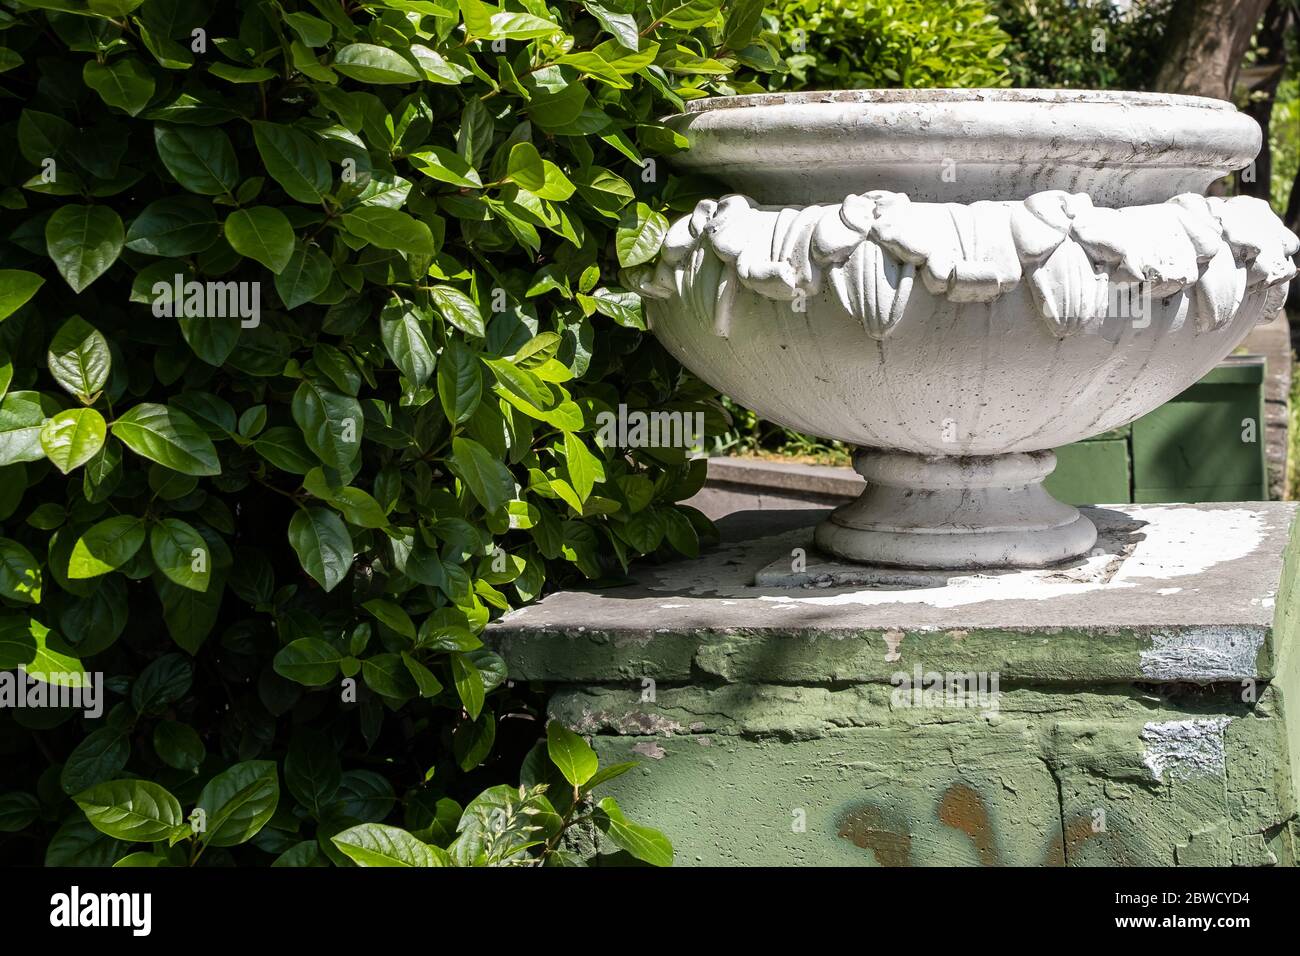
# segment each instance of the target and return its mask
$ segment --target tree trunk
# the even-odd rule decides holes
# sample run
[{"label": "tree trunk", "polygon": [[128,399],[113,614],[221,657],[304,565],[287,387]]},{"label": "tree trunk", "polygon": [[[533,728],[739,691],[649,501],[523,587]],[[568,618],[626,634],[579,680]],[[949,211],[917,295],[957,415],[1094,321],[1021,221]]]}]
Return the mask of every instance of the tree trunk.
[{"label": "tree trunk", "polygon": [[1286,35],[1295,28],[1291,0],[1272,0],[1256,38],[1256,54],[1253,67],[1239,74],[1240,84],[1248,89],[1249,99],[1244,111],[1259,123],[1262,131],[1262,147],[1252,166],[1238,175],[1238,192],[1270,201],[1272,172],[1271,165],[1270,126],[1276,91],[1287,66]]},{"label": "tree trunk", "polygon": [[1168,45],[1153,86],[1157,91],[1206,96],[1230,101],[1240,65],[1259,20],[1269,5],[1269,0],[1176,0],[1171,12],[1166,33]]}]

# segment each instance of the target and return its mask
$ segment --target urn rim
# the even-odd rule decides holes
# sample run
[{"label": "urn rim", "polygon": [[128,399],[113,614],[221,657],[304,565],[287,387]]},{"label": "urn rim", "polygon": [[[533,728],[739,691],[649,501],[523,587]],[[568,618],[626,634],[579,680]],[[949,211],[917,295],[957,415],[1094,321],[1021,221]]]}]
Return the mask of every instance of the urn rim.
[{"label": "urn rim", "polygon": [[967,203],[982,199],[1021,199],[1046,189],[1089,194],[1098,205],[1119,206],[1161,202],[1181,193],[1205,194],[1214,180],[1249,165],[1260,149],[1263,134],[1254,119],[1227,101],[1176,94],[1119,91],[980,89],[864,90],[740,95],[696,100],[663,122],[686,138],[690,148],[670,155],[669,161],[679,169],[715,176],[730,189],[769,204],[802,205],[840,201],[845,195],[876,189],[905,193],[915,200]]},{"label": "urn rim", "polygon": [[938,104],[979,102],[1033,104],[1079,104],[1157,108],[1169,106],[1204,109],[1234,113],[1239,112],[1233,103],[1215,98],[1191,95],[1141,91],[1026,88],[933,88],[911,89],[871,88],[867,89],[783,92],[706,97],[687,102],[682,115],[691,115],[726,109],[831,104]]}]

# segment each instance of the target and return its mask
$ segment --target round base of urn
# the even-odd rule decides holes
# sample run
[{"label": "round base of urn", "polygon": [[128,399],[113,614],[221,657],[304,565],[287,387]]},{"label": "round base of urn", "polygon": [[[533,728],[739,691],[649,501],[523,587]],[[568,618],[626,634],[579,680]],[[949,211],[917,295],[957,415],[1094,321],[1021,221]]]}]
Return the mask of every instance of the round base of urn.
[{"label": "round base of urn", "polygon": [[860,497],[836,510],[815,529],[815,544],[821,552],[854,562],[914,568],[957,569],[988,568],[1038,568],[1085,555],[1096,544],[1097,530],[1077,509],[1054,499],[1041,484],[1056,466],[1055,454],[1049,451],[974,457],[925,456],[873,449],[859,449],[854,456],[855,469],[869,484]]}]

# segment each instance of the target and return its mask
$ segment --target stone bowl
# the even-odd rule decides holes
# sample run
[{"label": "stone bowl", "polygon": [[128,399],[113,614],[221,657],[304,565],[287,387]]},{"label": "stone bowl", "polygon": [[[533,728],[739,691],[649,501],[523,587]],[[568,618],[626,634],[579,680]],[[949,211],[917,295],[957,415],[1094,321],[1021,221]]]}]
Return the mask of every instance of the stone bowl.
[{"label": "stone bowl", "polygon": [[862,497],[838,510],[815,533],[820,549],[849,560],[914,567],[1026,567],[1069,560],[1091,549],[1096,531],[1077,510],[1052,499],[1040,484],[1055,465],[1051,449],[1130,423],[1198,380],[1282,305],[1300,243],[1259,199],[1204,197],[1211,182],[1250,162],[1261,143],[1258,125],[1226,103],[1202,98],[1138,93],[1017,90],[893,90],[708,99],[668,121],[693,143],[674,163],[748,192],[703,201],[671,226],[655,267],[632,278],[647,299],[650,328],[674,356],[714,387],[782,426],[859,446],[854,465],[869,483]]}]

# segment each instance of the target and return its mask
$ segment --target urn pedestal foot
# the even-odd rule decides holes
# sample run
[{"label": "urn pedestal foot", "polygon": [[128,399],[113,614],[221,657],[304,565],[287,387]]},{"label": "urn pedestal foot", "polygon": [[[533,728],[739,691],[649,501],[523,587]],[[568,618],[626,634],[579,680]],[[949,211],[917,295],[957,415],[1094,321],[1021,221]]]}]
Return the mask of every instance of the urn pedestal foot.
[{"label": "urn pedestal foot", "polygon": [[1055,454],[1049,451],[974,457],[925,456],[873,449],[859,449],[854,456],[855,470],[869,482],[861,497],[837,509],[815,529],[815,545],[825,553],[854,562],[915,568],[1034,568],[1061,562],[1086,554],[1096,542],[1097,530],[1077,509],[1054,499],[1041,484],[1055,467]]}]

